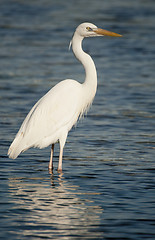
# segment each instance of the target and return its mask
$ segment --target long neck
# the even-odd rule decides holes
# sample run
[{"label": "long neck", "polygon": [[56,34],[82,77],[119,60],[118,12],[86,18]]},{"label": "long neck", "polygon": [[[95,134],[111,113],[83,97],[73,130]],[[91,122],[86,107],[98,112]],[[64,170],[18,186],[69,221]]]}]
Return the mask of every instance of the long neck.
[{"label": "long neck", "polygon": [[85,74],[86,74],[85,80],[83,84],[83,87],[88,90],[90,98],[92,98],[93,99],[95,95],[97,86],[97,74],[95,65],[91,57],[83,51],[82,47],[82,43],[83,37],[79,36],[75,31],[75,33],[72,40],[72,48],[75,56],[82,64],[85,70]]}]

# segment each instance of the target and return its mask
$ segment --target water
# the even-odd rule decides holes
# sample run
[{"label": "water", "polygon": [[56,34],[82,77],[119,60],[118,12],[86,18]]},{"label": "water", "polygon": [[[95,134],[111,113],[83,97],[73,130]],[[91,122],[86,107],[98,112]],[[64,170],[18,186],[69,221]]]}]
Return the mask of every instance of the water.
[{"label": "water", "polygon": [[[97,1],[79,0],[75,5],[75,1],[48,1],[17,1],[1,0],[0,15],[0,93],[0,107],[1,111],[0,140],[1,149],[0,154],[0,179],[1,183],[0,194],[0,239],[60,239],[64,240],[69,239],[154,239],[155,234],[154,225],[154,181],[155,117],[155,80],[154,76],[155,44],[154,37],[155,5],[153,0],[109,1],[95,0]],[[75,27],[85,21],[90,21],[97,25],[124,35],[124,37],[119,39],[101,38],[85,39],[84,44],[84,49],[91,54],[96,64],[98,73],[98,91],[92,107],[87,116],[70,132],[64,152],[63,167],[63,174],[58,174],[56,170],[58,162],[59,149],[57,145],[54,160],[54,174],[49,173],[47,168],[50,154],[50,148],[40,150],[30,149],[15,160],[8,159],[6,155],[7,150],[26,114],[37,100],[59,81],[65,78],[73,78],[82,82],[84,78],[84,72],[82,67],[74,58],[72,52],[67,49]]]}]

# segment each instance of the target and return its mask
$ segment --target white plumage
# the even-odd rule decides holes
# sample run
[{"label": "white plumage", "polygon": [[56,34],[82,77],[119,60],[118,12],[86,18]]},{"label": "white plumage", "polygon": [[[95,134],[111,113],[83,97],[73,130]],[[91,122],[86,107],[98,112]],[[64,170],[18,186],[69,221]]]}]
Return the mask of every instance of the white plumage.
[{"label": "white plumage", "polygon": [[95,66],[93,61],[91,57],[82,50],[81,44],[84,37],[99,36],[103,35],[116,36],[121,36],[121,35],[98,28],[94,25],[90,23],[84,23],[79,25],[74,34],[73,38],[71,42],[73,51],[76,57],[83,65],[85,69],[86,75],[84,83],[82,84],[74,80],[68,79],[63,81],[59,83],[55,86],[45,95],[38,101],[30,111],[24,121],[8,151],[9,157],[14,159],[17,158],[20,153],[23,152],[32,147],[44,148],[52,144],[51,158],[50,159],[49,168],[53,168],[52,157],[53,159],[54,142],[55,144],[58,140],[60,144],[60,150],[58,170],[61,171],[62,169],[62,160],[63,150],[67,137],[68,133],[72,127],[77,121],[79,117],[83,114],[92,102],[96,92],[97,84],[97,75]]}]

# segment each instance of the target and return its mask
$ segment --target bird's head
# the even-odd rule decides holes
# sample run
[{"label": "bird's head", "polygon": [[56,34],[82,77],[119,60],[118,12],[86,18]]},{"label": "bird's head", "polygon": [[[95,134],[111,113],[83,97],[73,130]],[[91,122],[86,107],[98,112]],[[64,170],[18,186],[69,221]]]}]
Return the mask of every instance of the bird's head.
[{"label": "bird's head", "polygon": [[117,37],[121,37],[122,35],[109,31],[99,28],[98,27],[91,23],[83,23],[81,24],[77,27],[76,32],[77,34],[84,38],[85,37],[101,36],[106,36]]}]

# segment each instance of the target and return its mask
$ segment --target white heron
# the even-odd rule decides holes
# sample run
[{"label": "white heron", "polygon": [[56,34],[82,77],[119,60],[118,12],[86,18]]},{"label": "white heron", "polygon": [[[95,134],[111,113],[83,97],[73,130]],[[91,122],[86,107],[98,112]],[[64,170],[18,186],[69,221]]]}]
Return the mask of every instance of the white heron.
[{"label": "white heron", "polygon": [[59,140],[60,148],[58,168],[58,171],[62,171],[62,162],[63,150],[67,137],[68,133],[75,124],[80,117],[88,109],[92,102],[94,98],[96,92],[97,86],[97,74],[95,65],[92,59],[88,54],[83,51],[82,46],[82,40],[86,37],[102,36],[106,36],[121,37],[121,35],[116,33],[105,30],[98,27],[91,23],[82,23],[77,27],[75,32],[71,41],[72,49],[75,56],[82,64],[85,70],[86,77],[84,83],[80,83],[74,80],[70,79],[63,80],[46,93],[33,107],[28,114],[22,124],[17,134],[8,151],[9,157],[13,159],[17,158],[20,153],[25,151],[31,147],[42,148],[52,145],[49,165],[49,169],[53,169],[53,160],[54,144]]}]

